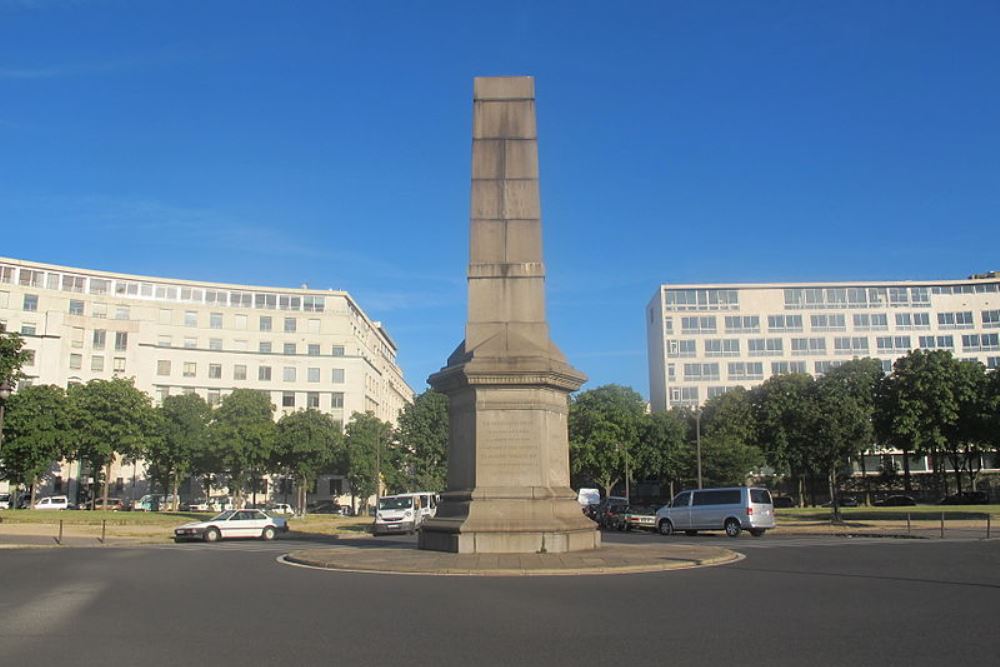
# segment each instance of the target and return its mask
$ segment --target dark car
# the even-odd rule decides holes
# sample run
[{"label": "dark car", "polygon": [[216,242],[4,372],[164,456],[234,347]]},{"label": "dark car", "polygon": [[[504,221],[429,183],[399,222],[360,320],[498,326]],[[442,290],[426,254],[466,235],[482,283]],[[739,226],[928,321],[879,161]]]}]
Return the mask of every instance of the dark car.
[{"label": "dark car", "polygon": [[772,502],[774,508],[793,508],[797,506],[793,498],[786,496],[772,496]]},{"label": "dark car", "polygon": [[120,498],[108,498],[106,505],[103,498],[98,498],[94,500],[93,507],[96,510],[122,511],[126,508]]},{"label": "dark car", "polygon": [[[845,496],[838,499],[838,507],[859,507],[859,502],[854,498],[849,496]],[[823,504],[823,507],[832,507],[833,503],[830,501]]]},{"label": "dark car", "polygon": [[875,505],[882,507],[915,506],[917,503],[913,497],[905,495],[893,495],[885,498],[880,501],[876,501]]},{"label": "dark car", "polygon": [[965,491],[950,495],[942,499],[938,504],[945,505],[974,505],[989,504],[989,496],[986,492],[980,491]]},{"label": "dark car", "polygon": [[625,515],[628,509],[628,505],[624,503],[617,503],[613,502],[605,505],[603,509],[599,512],[597,520],[600,527],[607,530],[624,530],[625,526]]}]

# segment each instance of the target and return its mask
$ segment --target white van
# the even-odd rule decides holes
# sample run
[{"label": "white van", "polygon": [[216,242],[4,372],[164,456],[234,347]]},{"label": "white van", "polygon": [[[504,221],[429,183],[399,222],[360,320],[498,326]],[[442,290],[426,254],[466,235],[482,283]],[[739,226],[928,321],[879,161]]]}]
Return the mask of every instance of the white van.
[{"label": "white van", "polygon": [[67,496],[50,496],[48,497],[44,497],[37,501],[33,509],[38,510],[65,510],[70,508],[70,504]]},{"label": "white van", "polygon": [[772,498],[766,488],[731,487],[682,491],[669,504],[656,511],[656,527],[661,535],[670,535],[677,531],[682,531],[691,536],[702,530],[724,530],[729,537],[738,537],[742,530],[746,530],[756,537],[763,535],[767,529],[776,527]]},{"label": "white van", "polygon": [[382,497],[379,501],[373,526],[373,535],[380,535],[394,533],[414,533],[420,526],[425,519],[435,516],[438,502],[437,494],[430,492],[415,492]]}]

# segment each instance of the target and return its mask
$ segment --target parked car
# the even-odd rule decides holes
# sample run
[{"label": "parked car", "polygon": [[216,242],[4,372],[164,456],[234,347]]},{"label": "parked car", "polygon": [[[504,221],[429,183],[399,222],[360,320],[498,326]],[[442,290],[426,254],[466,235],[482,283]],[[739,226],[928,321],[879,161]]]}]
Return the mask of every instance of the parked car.
[{"label": "parked car", "polygon": [[96,510],[121,511],[125,509],[125,507],[121,499],[117,498],[108,498],[106,505],[103,498],[96,498],[93,504],[93,508]]},{"label": "parked car", "polygon": [[0,510],[10,509],[12,505],[12,497],[10,493],[0,493]]},{"label": "parked car", "polygon": [[792,497],[786,496],[772,496],[772,502],[774,508],[793,508],[798,506],[795,501]]},{"label": "parked car", "polygon": [[269,506],[266,511],[275,514],[294,514],[294,510],[290,504],[282,503],[276,503]]},{"label": "parked car", "polygon": [[[850,496],[845,496],[838,499],[838,507],[858,507],[859,505],[858,501],[854,498]],[[826,507],[832,507],[833,505],[832,501],[829,501],[821,506]]]},{"label": "parked car", "polygon": [[989,504],[989,494],[983,491],[964,491],[958,493],[952,494],[940,500],[938,504],[945,505],[974,505]]},{"label": "parked car", "polygon": [[234,499],[229,496],[212,496],[208,502],[208,510],[219,512],[235,509]]},{"label": "parked car", "polygon": [[625,502],[611,502],[604,504],[598,515],[598,524],[602,530],[618,530],[620,531],[625,529],[625,514],[629,505]]},{"label": "parked car", "polygon": [[600,493],[598,489],[594,488],[581,488],[578,492],[577,500],[580,505],[585,508],[591,505],[594,505],[600,502]]},{"label": "parked car", "polygon": [[340,505],[332,501],[320,501],[307,506],[307,513],[314,514],[336,514],[346,516],[352,516],[352,511],[350,507]]},{"label": "parked car", "polygon": [[199,512],[206,512],[211,511],[208,500],[201,498],[192,500],[180,506],[183,511]]},{"label": "parked car", "polygon": [[584,507],[584,513],[590,518],[601,525],[601,517],[605,512],[608,506],[612,504],[619,505],[627,505],[628,501],[626,498],[617,496],[610,496],[601,500],[596,504],[592,504]]},{"label": "parked car", "polygon": [[61,495],[63,496],[52,496],[44,497],[37,501],[32,509],[39,510],[65,510],[72,509],[74,506],[69,501],[67,496]]},{"label": "parked car", "polygon": [[874,502],[875,506],[886,507],[909,506],[915,506],[917,503],[913,497],[906,495],[891,495],[879,501]]},{"label": "parked car", "polygon": [[641,506],[629,506],[624,513],[624,531],[640,530],[656,530],[656,507],[640,505]]},{"label": "parked car", "polygon": [[774,527],[775,523],[772,499],[766,488],[731,487],[729,488],[703,489],[681,492],[666,506],[659,509],[656,514],[657,529],[663,535],[669,535],[681,529],[690,536],[702,530],[724,530],[729,537],[738,537],[744,529],[756,537],[762,536],[766,530]]},{"label": "parked car", "polygon": [[237,538],[257,538],[265,540],[272,540],[280,533],[288,532],[286,519],[271,516],[260,510],[244,510],[227,510],[206,521],[188,523],[174,529],[174,538],[177,542],[189,540],[202,540],[206,542],[215,542],[222,539]]}]

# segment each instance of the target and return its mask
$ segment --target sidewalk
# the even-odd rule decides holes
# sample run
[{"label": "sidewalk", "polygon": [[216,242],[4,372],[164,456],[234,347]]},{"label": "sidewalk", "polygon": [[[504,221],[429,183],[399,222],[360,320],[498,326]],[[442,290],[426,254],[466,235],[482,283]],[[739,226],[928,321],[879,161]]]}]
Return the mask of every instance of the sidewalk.
[{"label": "sidewalk", "polygon": [[742,555],[724,548],[692,545],[616,545],[605,545],[598,550],[558,554],[457,554],[402,548],[359,546],[293,551],[281,560],[287,564],[339,571],[393,574],[471,576],[545,576],[623,574],[685,569],[726,564],[742,559]]}]

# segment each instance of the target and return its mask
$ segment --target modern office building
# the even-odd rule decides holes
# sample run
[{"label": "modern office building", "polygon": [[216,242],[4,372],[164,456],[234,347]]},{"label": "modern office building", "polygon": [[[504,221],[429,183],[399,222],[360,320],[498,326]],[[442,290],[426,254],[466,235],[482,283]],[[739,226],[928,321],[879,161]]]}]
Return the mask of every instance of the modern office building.
[{"label": "modern office building", "polygon": [[819,376],[850,358],[878,357],[887,373],[896,359],[913,349],[947,349],[961,359],[977,360],[990,368],[1000,367],[1000,273],[970,276],[967,280],[831,283],[660,285],[646,309],[651,408],[658,412],[677,406],[695,406],[736,386],[752,387],[775,375],[797,371]]},{"label": "modern office building", "polygon": [[[354,412],[369,411],[392,424],[413,395],[396,360],[397,346],[379,321],[372,321],[346,291],[291,289],[208,283],[78,269],[0,257],[0,326],[21,333],[32,356],[23,370],[29,382],[67,386],[96,378],[129,377],[158,404],[169,394],[197,393],[213,406],[236,387],[267,391],[276,407],[276,417],[301,408],[317,408],[344,424]],[[112,472],[113,495],[137,497],[148,489],[142,465],[116,465]],[[77,494],[80,465],[65,461],[46,483],[42,493]],[[337,498],[346,494],[346,485],[340,477],[321,478],[313,498]]]}]

